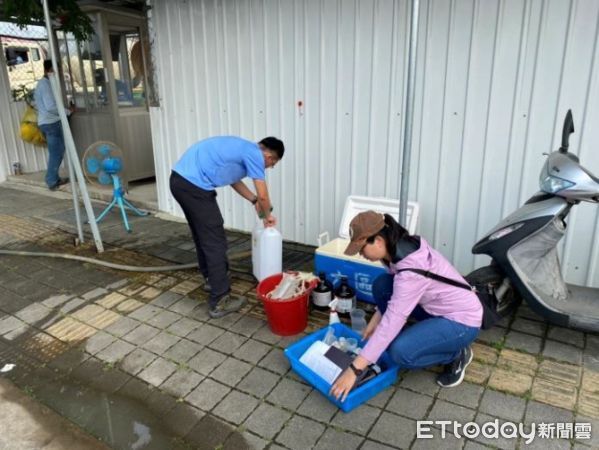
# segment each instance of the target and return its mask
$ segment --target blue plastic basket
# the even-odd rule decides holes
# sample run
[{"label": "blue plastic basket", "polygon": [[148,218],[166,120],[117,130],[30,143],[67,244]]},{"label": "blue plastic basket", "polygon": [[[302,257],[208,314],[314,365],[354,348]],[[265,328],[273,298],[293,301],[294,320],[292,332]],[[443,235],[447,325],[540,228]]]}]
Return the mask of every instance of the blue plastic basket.
[{"label": "blue plastic basket", "polygon": [[[330,401],[337,406],[344,412],[349,412],[370,399],[389,386],[396,380],[399,367],[392,361],[388,353],[385,351],[377,363],[381,367],[382,371],[379,375],[351,391],[344,402],[342,402],[329,395],[330,384],[306,366],[300,362],[300,358],[304,353],[315,341],[324,339],[328,326],[307,336],[289,347],[285,350],[285,354],[295,372],[321,393]],[[335,334],[338,337],[352,337],[360,340],[360,335],[343,324],[334,324]]]}]

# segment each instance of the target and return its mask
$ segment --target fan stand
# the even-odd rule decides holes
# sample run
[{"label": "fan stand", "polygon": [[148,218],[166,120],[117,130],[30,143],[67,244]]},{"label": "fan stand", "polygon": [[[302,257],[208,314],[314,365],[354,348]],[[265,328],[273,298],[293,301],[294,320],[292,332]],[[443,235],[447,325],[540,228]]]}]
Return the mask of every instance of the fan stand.
[{"label": "fan stand", "polygon": [[144,216],[148,215],[148,212],[142,211],[137,208],[133,205],[124,197],[120,179],[116,174],[110,174],[113,181],[113,198],[109,205],[105,209],[96,219],[96,223],[99,223],[111,210],[114,207],[118,204],[120,209],[125,228],[127,232],[131,232],[127,215],[125,209],[129,209],[139,216]]}]

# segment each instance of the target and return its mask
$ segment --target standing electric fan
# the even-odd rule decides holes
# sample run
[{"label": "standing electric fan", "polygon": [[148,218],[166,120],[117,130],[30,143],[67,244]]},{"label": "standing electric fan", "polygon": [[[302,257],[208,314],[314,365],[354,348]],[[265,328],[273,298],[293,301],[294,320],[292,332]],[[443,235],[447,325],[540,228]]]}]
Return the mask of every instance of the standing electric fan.
[{"label": "standing electric fan", "polygon": [[149,213],[140,210],[131,204],[125,197],[125,190],[123,186],[123,154],[120,148],[113,143],[106,141],[99,141],[90,145],[85,152],[83,158],[83,165],[85,177],[90,183],[104,187],[111,185],[113,186],[113,197],[110,203],[101,214],[97,217],[96,222],[99,223],[110,211],[114,207],[118,204],[120,209],[125,228],[127,232],[131,232],[127,216],[126,209],[133,211],[137,216],[144,216]]}]

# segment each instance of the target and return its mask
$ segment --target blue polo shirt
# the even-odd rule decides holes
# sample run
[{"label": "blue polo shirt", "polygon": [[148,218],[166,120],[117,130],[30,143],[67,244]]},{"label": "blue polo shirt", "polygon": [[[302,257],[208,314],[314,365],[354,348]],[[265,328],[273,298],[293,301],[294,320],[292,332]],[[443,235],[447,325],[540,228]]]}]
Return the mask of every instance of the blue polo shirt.
[{"label": "blue polo shirt", "polygon": [[174,167],[174,171],[193,184],[205,190],[213,190],[218,187],[230,185],[239,181],[246,177],[261,180],[265,180],[265,164],[262,152],[256,143],[234,136],[223,136],[219,137],[212,137],[198,142],[190,147],[182,156]]}]

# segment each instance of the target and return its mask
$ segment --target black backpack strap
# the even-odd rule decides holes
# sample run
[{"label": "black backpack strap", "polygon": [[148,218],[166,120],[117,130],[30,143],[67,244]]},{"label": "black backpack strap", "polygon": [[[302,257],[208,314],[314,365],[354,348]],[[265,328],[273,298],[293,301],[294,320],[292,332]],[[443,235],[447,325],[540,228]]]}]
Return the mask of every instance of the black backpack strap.
[{"label": "black backpack strap", "polygon": [[442,276],[431,272],[420,269],[412,268],[407,268],[403,269],[398,269],[397,273],[405,271],[410,271],[419,274],[423,276],[452,286],[472,291],[476,289],[468,284],[467,284],[448,278]]}]

